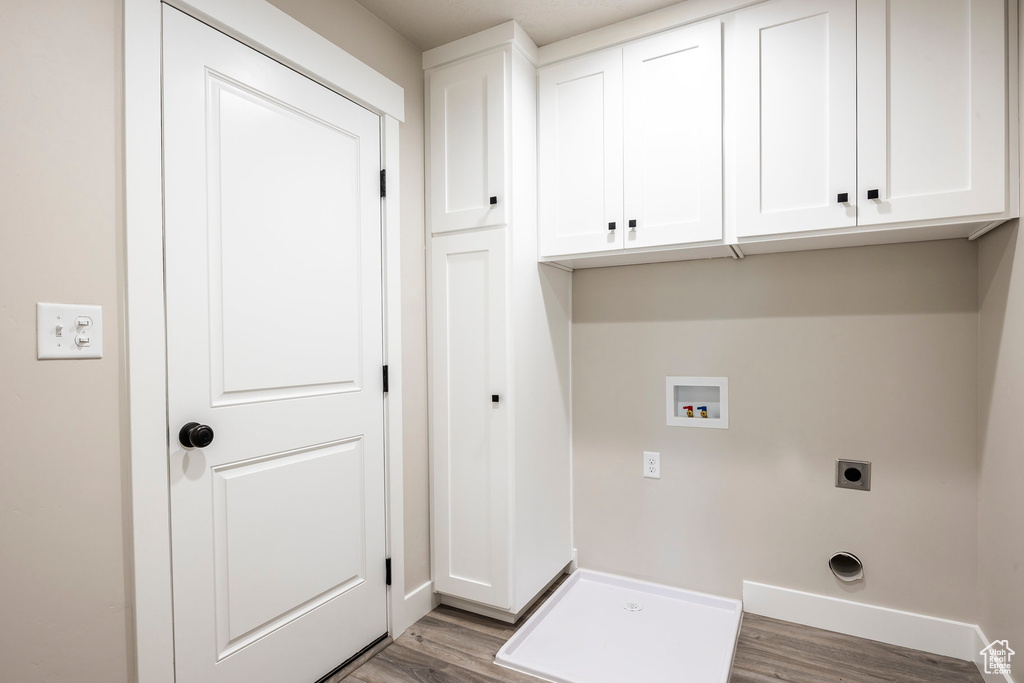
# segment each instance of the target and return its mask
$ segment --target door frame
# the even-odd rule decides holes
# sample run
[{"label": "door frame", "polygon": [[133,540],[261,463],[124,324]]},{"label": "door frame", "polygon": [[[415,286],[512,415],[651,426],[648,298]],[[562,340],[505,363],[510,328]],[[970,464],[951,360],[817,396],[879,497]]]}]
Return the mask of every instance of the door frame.
[{"label": "door frame", "polygon": [[170,5],[227,34],[381,116],[381,161],[389,176],[382,211],[384,362],[389,368],[389,390],[384,399],[385,420],[386,548],[392,564],[392,584],[388,589],[388,629],[395,638],[421,616],[406,595],[404,573],[400,222],[399,124],[405,118],[403,89],[265,0],[124,0],[124,111],[124,232],[121,246],[122,296],[120,323],[124,337],[122,431],[131,473],[126,483],[128,494],[127,560],[131,562],[130,601],[134,619],[130,631],[136,680],[142,683],[175,683],[169,495],[165,316],[163,242],[162,71],[162,4]]}]

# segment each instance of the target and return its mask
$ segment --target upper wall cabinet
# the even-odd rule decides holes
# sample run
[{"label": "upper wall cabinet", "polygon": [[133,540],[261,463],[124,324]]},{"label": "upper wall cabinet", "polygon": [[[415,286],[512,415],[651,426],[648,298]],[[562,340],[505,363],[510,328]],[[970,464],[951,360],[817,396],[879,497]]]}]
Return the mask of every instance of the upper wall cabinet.
[{"label": "upper wall cabinet", "polygon": [[544,69],[539,73],[539,226],[540,254],[547,255],[601,252],[623,248],[622,141],[622,49],[616,48]]},{"label": "upper wall cabinet", "polygon": [[430,151],[430,212],[432,233],[439,233],[506,224],[505,149],[506,53],[499,51],[433,71],[429,81]]},{"label": "upper wall cabinet", "polygon": [[857,129],[856,0],[777,0],[737,13],[735,26],[736,224],[739,237],[856,226],[857,216]]},{"label": "upper wall cabinet", "polygon": [[539,163],[540,167],[540,249],[543,257],[722,241],[722,24],[716,20],[662,34],[544,69],[540,73]]},{"label": "upper wall cabinet", "polygon": [[[588,34],[587,46],[599,45],[602,36],[615,46],[539,69],[539,259],[575,268],[961,237],[976,237],[1018,214],[1017,0],[764,0],[716,18],[622,43],[625,25]],[[564,56],[568,44],[551,52]]]},{"label": "upper wall cabinet", "polygon": [[722,239],[722,26],[718,20],[651,37],[623,47],[624,177],[625,247],[650,247]]},{"label": "upper wall cabinet", "polygon": [[984,220],[1007,213],[1008,179],[1005,8],[1003,0],[774,0],[737,13],[735,26],[736,232],[742,244],[746,238],[853,227]]},{"label": "upper wall cabinet", "polygon": [[1003,0],[860,0],[857,4],[859,224],[869,225],[1004,212],[1006,208],[1007,182],[1005,9]]}]

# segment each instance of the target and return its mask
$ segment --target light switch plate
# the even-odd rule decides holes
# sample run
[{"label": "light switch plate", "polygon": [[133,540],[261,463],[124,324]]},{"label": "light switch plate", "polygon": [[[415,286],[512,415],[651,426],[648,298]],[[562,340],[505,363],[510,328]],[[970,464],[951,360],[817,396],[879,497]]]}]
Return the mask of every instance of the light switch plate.
[{"label": "light switch plate", "polygon": [[37,303],[37,358],[41,360],[48,359],[95,359],[102,358],[102,306],[92,305]]}]

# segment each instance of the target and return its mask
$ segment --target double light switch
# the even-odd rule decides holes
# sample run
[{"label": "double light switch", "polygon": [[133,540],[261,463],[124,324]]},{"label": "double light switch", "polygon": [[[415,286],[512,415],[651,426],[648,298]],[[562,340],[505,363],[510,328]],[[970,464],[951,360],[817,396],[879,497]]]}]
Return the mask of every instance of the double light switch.
[{"label": "double light switch", "polygon": [[37,359],[82,359],[102,357],[102,307],[93,305],[57,304],[37,303]]}]

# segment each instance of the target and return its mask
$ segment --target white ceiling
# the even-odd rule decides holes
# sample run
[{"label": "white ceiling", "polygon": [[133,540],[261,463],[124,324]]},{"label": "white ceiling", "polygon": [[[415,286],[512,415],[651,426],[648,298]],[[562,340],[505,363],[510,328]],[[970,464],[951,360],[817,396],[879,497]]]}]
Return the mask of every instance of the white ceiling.
[{"label": "white ceiling", "polygon": [[427,50],[513,19],[517,20],[534,41],[540,46],[678,3],[681,0],[356,0],[363,6],[422,50]]}]

